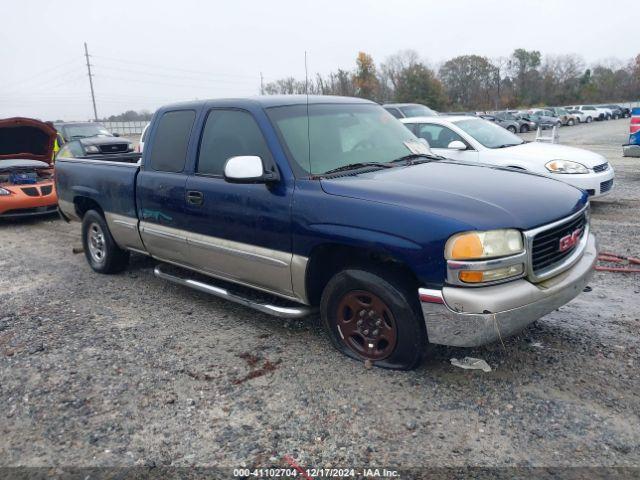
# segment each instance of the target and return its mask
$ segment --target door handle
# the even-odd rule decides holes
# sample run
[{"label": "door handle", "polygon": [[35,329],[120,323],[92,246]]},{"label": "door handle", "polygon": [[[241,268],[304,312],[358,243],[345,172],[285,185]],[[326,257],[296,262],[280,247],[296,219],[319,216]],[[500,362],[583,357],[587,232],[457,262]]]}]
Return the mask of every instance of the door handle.
[{"label": "door handle", "polygon": [[196,191],[187,191],[187,203],[198,206],[202,205],[204,201],[204,196],[202,192]]}]

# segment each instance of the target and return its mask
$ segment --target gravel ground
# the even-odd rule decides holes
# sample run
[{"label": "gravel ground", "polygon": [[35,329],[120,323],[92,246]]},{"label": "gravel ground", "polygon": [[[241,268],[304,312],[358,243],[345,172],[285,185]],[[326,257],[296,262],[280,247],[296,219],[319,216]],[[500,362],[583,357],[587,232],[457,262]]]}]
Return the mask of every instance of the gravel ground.
[{"label": "gravel ground", "polygon": [[[311,321],[283,321],[153,278],[153,261],[134,255],[129,271],[113,277],[93,274],[82,255],[73,255],[72,247],[80,245],[78,225],[51,219],[0,223],[0,466],[286,466],[281,456],[290,454],[307,467],[382,466],[412,468],[473,466],[640,467],[640,410],[638,370],[640,366],[640,276],[597,272],[590,291],[539,321],[518,336],[499,344],[477,349],[436,348],[435,355],[414,372],[398,372],[370,369],[337,353]],[[628,119],[560,129],[560,142],[592,149],[607,156],[617,171],[615,190],[607,199],[593,203],[593,225],[602,250],[639,256],[640,159],[622,159],[620,151],[628,130]],[[493,369],[490,373],[461,370],[450,365],[449,359],[468,355],[485,359]]]}]

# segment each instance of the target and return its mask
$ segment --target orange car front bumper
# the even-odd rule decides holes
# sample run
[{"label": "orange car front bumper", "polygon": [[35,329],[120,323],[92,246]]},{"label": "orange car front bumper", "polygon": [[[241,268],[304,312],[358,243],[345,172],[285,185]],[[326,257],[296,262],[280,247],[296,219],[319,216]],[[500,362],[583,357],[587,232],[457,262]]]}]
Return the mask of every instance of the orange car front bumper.
[{"label": "orange car front bumper", "polygon": [[10,191],[11,195],[0,195],[0,218],[40,215],[51,213],[57,211],[57,195],[53,181],[48,180],[31,185],[30,184],[20,185],[0,185],[4,189]]}]

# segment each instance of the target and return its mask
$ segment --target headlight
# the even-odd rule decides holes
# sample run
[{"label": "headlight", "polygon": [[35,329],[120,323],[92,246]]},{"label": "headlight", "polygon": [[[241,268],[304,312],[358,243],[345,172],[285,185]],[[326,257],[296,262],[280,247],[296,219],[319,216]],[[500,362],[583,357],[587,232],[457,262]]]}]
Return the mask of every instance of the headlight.
[{"label": "headlight", "polygon": [[98,147],[96,146],[88,146],[85,149],[87,154],[88,153],[98,153],[100,152]]},{"label": "headlight", "polygon": [[520,253],[524,251],[522,235],[518,230],[512,229],[503,229],[501,230],[484,231],[462,233],[454,235],[448,240],[445,246],[445,258],[449,260],[470,260],[474,259],[479,260],[512,255]]},{"label": "headlight", "polygon": [[552,173],[565,174],[584,174],[588,173],[588,169],[583,165],[579,163],[571,161],[565,160],[553,160],[545,164],[546,169]]},{"label": "headlight", "polygon": [[0,188],[0,196],[6,196],[11,195],[12,192],[8,190],[1,187]]}]

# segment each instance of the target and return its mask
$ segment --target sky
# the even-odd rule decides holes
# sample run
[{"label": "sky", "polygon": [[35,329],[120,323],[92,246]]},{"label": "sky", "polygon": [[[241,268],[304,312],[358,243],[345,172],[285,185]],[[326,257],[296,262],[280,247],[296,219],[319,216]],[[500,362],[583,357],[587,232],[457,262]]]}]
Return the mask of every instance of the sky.
[{"label": "sky", "polygon": [[475,54],[491,57],[508,56],[515,48],[538,49],[544,54],[580,54],[588,64],[615,57],[625,61],[640,53],[640,28],[633,28],[631,12],[637,12],[637,0],[530,0],[526,2],[494,0],[327,0],[127,1],[118,0],[6,1],[0,7],[0,117],[23,116],[51,120],[86,120],[94,117],[83,44],[87,42],[92,66],[98,117],[113,115],[128,110],[151,110],[167,103],[198,98],[242,97],[259,94],[261,73],[265,83],[288,76],[304,79],[304,51],[308,52],[308,72],[326,74],[338,68],[353,69],[357,53],[362,50],[372,55],[377,64],[401,49],[413,49],[433,67],[456,55]]}]

